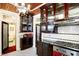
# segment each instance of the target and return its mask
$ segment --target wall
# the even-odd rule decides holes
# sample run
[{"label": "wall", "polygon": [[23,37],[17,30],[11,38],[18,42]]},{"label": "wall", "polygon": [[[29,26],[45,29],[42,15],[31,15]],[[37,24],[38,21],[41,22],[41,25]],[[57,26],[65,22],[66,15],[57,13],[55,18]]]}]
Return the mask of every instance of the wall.
[{"label": "wall", "polygon": [[[2,53],[2,48],[1,50],[2,46],[2,39],[1,41],[2,35],[1,36],[2,29],[0,29],[0,56]],[[0,22],[0,28],[2,28],[1,21]],[[1,19],[1,18],[0,17],[0,19]]]},{"label": "wall", "polygon": [[33,21],[34,19],[33,26],[33,47],[35,47],[35,43],[36,37],[36,24],[40,24],[40,14],[36,14],[38,15],[35,15]]},{"label": "wall", "polygon": [[75,25],[77,26],[62,26],[58,27],[58,31],[59,33],[72,34],[79,34],[79,25]]},{"label": "wall", "polygon": [[[20,44],[19,45],[20,42],[18,38],[19,36],[18,37],[19,33],[18,35],[19,31],[18,33],[19,29],[18,20],[21,20],[19,18],[19,14],[12,12],[1,9],[0,10],[0,55],[2,55],[2,44],[1,40],[2,42],[1,34],[2,30],[1,32],[1,22],[3,21],[9,23],[9,24],[14,23],[16,26],[16,50],[20,50],[19,46]],[[11,45],[12,45],[12,44],[11,43]]]},{"label": "wall", "polygon": [[60,34],[48,33],[42,33],[42,41],[45,40],[49,40],[50,38],[50,41],[62,41],[75,43],[79,44],[79,38],[78,40],[79,36],[79,35],[72,35],[64,34]]}]

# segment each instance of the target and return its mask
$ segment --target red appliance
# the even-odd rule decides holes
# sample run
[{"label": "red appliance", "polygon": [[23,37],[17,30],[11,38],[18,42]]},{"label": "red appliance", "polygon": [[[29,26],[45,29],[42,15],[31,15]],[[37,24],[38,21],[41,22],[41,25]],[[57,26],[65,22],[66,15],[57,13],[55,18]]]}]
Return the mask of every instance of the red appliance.
[{"label": "red appliance", "polygon": [[62,56],[63,54],[57,51],[53,51],[52,54],[52,56]]}]

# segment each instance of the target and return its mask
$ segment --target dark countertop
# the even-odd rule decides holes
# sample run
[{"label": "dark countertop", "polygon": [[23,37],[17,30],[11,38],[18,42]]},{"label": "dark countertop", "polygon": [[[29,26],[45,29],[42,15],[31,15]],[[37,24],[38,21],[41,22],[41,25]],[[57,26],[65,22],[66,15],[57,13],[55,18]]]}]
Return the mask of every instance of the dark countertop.
[{"label": "dark countertop", "polygon": [[54,46],[56,46],[67,49],[74,51],[79,52],[79,44],[67,42],[59,41],[51,42],[50,40],[49,42],[45,41],[43,42],[48,43]]}]

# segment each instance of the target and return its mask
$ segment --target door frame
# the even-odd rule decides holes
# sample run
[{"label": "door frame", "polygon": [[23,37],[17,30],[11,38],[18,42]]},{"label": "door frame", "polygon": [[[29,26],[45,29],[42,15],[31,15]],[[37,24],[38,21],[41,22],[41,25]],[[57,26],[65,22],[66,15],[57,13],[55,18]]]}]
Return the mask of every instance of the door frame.
[{"label": "door frame", "polygon": [[8,47],[6,49],[9,47],[9,24],[3,21],[2,22],[2,54],[5,49],[3,51],[3,24],[7,24],[8,25],[7,32],[8,32],[7,35],[7,43],[8,41],[7,45]]},{"label": "door frame", "polygon": [[[17,39],[16,34],[16,23],[10,23],[8,24],[13,24],[15,27],[15,47],[17,43],[16,42],[16,37]],[[16,46],[15,48],[17,48]],[[9,32],[8,31],[8,33],[9,33]],[[16,50],[15,49],[15,51],[16,51]]]},{"label": "door frame", "polygon": [[[37,28],[39,26],[40,27],[40,24],[36,24],[36,29],[35,30],[36,30],[36,32],[35,33],[36,35],[35,35],[36,37],[35,37],[36,39],[35,45],[37,47],[37,43],[38,42],[37,39],[38,37],[37,37]],[[39,34],[39,41],[42,41],[40,40],[40,34]],[[40,32],[40,33],[42,33]],[[40,30],[40,29],[39,29]]]}]

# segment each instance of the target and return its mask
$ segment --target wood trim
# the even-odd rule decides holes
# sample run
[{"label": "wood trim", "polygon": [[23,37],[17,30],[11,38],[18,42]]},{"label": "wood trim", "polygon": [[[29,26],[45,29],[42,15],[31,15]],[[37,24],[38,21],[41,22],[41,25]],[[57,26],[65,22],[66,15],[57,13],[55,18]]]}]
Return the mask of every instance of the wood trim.
[{"label": "wood trim", "polygon": [[[2,54],[4,50],[3,49],[3,24],[5,24],[10,25],[7,23],[2,21]],[[8,37],[6,38],[8,39],[7,42],[8,42],[7,46],[8,46],[5,50],[9,47],[9,32],[7,34]],[[8,25],[8,30],[6,31],[9,31],[9,26]]]},{"label": "wood trim", "polygon": [[31,12],[35,15],[36,15],[40,13],[40,9],[39,8],[33,11]]},{"label": "wood trim", "polygon": [[[37,26],[39,26],[40,27],[40,24],[36,24],[36,45],[35,46],[37,47],[37,43],[38,41],[37,41],[38,39],[37,39],[38,38],[37,35],[38,33],[37,33]],[[41,39],[40,39],[41,35],[40,34],[41,34],[41,31],[40,31],[40,34],[39,34],[39,41],[41,41]],[[41,30],[39,29],[39,30]]]},{"label": "wood trim", "polygon": [[53,4],[54,16],[56,15],[56,3]]},{"label": "wood trim", "polygon": [[66,3],[64,3],[64,11],[65,17],[63,18],[67,19],[68,17],[69,5]]},{"label": "wood trim", "polygon": [[48,30],[47,25],[48,25],[47,21],[48,23],[48,7],[46,10],[46,32]]},{"label": "wood trim", "polygon": [[31,10],[41,5],[43,3],[30,3],[31,6],[30,9]]}]

